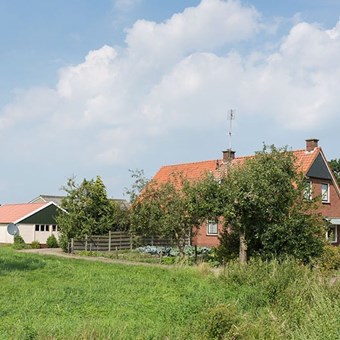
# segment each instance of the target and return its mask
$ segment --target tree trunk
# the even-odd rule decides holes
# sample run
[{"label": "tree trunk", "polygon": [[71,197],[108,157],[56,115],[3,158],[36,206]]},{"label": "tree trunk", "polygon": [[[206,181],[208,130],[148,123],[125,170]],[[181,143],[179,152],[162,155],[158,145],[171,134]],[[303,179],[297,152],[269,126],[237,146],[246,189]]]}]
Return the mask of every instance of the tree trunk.
[{"label": "tree trunk", "polygon": [[245,232],[241,230],[239,232],[239,239],[240,243],[239,248],[239,259],[241,264],[246,264],[247,262],[247,245],[246,243]]}]

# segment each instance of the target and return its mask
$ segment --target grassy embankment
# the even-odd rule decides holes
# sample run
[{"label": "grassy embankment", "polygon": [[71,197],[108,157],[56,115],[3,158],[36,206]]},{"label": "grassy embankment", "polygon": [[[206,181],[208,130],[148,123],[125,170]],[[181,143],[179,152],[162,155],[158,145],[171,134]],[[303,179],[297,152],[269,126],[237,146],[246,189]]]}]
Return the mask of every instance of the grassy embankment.
[{"label": "grassy embankment", "polygon": [[207,268],[154,267],[132,266],[49,257],[30,254],[17,253],[8,247],[0,247],[0,339],[191,339],[209,339],[213,338],[240,339],[340,339],[340,282],[330,283],[330,278],[289,262],[278,264],[255,263],[244,267],[235,264],[228,267],[218,275]]}]

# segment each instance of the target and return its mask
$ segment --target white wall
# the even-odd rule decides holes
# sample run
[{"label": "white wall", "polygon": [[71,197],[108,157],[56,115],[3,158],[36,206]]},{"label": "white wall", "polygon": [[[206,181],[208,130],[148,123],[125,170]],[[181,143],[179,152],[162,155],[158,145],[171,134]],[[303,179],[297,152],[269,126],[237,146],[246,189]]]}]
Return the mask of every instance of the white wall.
[{"label": "white wall", "polygon": [[[53,232],[52,229],[52,225],[49,226],[49,231],[35,231],[35,223],[34,225],[30,224],[17,224],[17,226],[19,230],[19,235],[24,239],[25,243],[31,244],[29,243],[31,243],[35,240],[42,244],[46,244],[47,239],[50,235],[54,234],[54,235],[58,240],[58,232]],[[7,224],[0,224],[0,243],[12,244],[14,241],[14,237],[7,232]]]},{"label": "white wall", "polygon": [[8,234],[7,229],[8,224],[0,224],[0,243],[8,243],[12,244],[14,241],[14,239],[12,235]]},{"label": "white wall", "polygon": [[35,231],[35,225],[33,226],[34,234],[34,239],[38,241],[42,244],[46,244],[47,238],[53,234],[54,234],[57,239],[58,239],[58,232],[52,232],[52,225],[49,226],[49,231]]},{"label": "white wall", "polygon": [[19,235],[24,239],[25,243],[33,243],[31,242],[34,241],[35,234],[34,236],[35,226],[36,225],[26,224],[17,224],[19,231]]}]

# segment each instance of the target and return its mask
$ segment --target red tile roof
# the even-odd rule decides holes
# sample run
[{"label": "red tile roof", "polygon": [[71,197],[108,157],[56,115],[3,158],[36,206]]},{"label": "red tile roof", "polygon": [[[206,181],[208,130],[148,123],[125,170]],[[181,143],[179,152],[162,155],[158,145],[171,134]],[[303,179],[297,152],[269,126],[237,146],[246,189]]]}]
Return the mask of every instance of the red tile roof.
[{"label": "red tile roof", "polygon": [[296,163],[298,167],[298,168],[302,173],[306,174],[312,165],[314,161],[318,155],[321,151],[321,147],[317,147],[319,148],[315,148],[312,152],[307,152],[307,151],[303,149],[301,150],[297,150],[293,151],[294,154],[296,158]]},{"label": "red tile roof", "polygon": [[[186,163],[173,165],[169,165],[161,167],[159,171],[155,175],[153,179],[159,183],[163,183],[169,180],[170,176],[175,173],[180,173],[189,180],[197,180],[201,178],[208,173],[214,174],[214,176],[218,176],[218,172],[217,170],[223,161],[221,159],[217,160],[212,160],[190,163]],[[305,174],[307,173],[322,148],[318,147],[311,152],[307,152],[304,150],[297,150],[293,151],[296,158],[296,163],[299,170]],[[233,165],[242,164],[247,158],[251,158],[254,156],[246,156],[242,157],[237,157],[231,161]]]},{"label": "red tile roof", "polygon": [[0,206],[0,223],[13,223],[20,220],[29,215],[30,215],[41,208],[47,205],[49,205],[49,203],[43,202],[41,203],[36,203],[14,204],[7,204]]}]

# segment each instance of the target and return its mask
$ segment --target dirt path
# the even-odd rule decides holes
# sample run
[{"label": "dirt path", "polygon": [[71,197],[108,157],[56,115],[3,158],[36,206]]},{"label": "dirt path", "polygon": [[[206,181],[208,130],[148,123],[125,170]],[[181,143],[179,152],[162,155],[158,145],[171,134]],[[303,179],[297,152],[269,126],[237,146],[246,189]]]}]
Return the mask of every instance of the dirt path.
[{"label": "dirt path", "polygon": [[35,254],[53,256],[57,256],[65,258],[73,259],[77,259],[89,261],[93,261],[109,263],[128,265],[135,266],[147,266],[151,267],[170,268],[174,266],[170,265],[153,263],[140,262],[123,260],[106,258],[104,257],[97,257],[83,256],[72,254],[65,253],[61,248],[42,248],[40,249],[30,249],[18,250],[18,252]]}]

